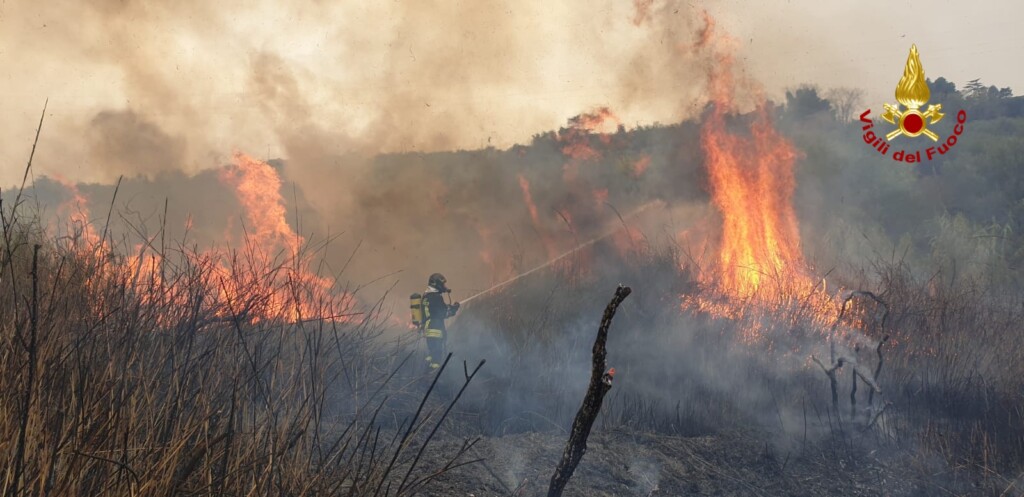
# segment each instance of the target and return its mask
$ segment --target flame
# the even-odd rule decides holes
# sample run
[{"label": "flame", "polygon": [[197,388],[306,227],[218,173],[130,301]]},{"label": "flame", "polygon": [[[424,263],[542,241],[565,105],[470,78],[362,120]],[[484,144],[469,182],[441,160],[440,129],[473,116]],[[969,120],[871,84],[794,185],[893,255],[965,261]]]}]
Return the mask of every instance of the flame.
[{"label": "flame", "polygon": [[528,209],[532,221],[535,227],[539,226],[539,218],[537,208],[533,201],[529,181],[520,173],[518,177],[519,184],[523,195],[524,202]]},{"label": "flame", "polygon": [[535,230],[541,238],[548,256],[552,257],[558,252],[552,240],[549,239],[539,217],[538,210],[533,199],[530,188],[530,182],[520,173],[518,177],[519,184],[522,191],[524,203],[526,204],[533,226]]},{"label": "flame", "polygon": [[[737,82],[733,72],[733,39],[715,33],[713,19],[705,13],[706,26],[698,35],[698,42],[683,47],[689,52],[710,51],[712,58],[707,87],[711,106],[701,129],[701,143],[704,154],[712,203],[721,216],[721,229],[717,253],[710,264],[690,259],[683,266],[684,274],[696,269],[697,285],[681,296],[682,309],[700,312],[739,323],[737,330],[739,341],[757,345],[761,351],[775,346],[774,337],[769,331],[781,319],[812,323],[814,329],[826,330],[835,318],[835,301],[817,279],[810,277],[802,252],[797,219],[792,203],[795,188],[794,167],[799,151],[772,126],[770,107],[756,89]],[[742,89],[743,97],[754,96],[756,108],[752,116],[737,116],[736,96]],[[687,245],[690,233],[683,232],[678,236]]]},{"label": "flame", "polygon": [[702,130],[702,145],[705,152],[712,199],[721,214],[723,223],[719,262],[723,277],[718,284],[732,293],[740,295],[750,295],[762,285],[766,277],[795,276],[803,265],[797,221],[791,202],[795,186],[793,167],[796,154],[791,144],[773,129],[764,107],[759,108],[757,121],[750,126],[750,136],[734,134],[726,129],[722,103],[716,101],[716,108]]},{"label": "flame", "polygon": [[613,243],[619,256],[625,260],[630,260],[630,258],[650,248],[649,244],[644,235],[639,229],[629,226],[624,226],[622,230],[616,232],[616,234],[613,238]]},{"label": "flame", "polygon": [[578,168],[578,162],[592,161],[601,159],[602,154],[596,150],[586,141],[574,139],[562,146],[562,154],[576,162],[572,163],[574,173],[565,175],[573,180],[576,176],[575,172]]},{"label": "flame", "polygon": [[60,176],[54,175],[52,179],[64,187],[71,197],[57,207],[58,218],[67,219],[68,235],[71,245],[78,250],[86,250],[95,248],[100,246],[100,236],[96,232],[89,220],[89,212],[88,201],[81,193],[76,184]]},{"label": "flame", "polygon": [[489,227],[479,222],[475,224],[477,233],[480,239],[481,249],[477,252],[481,260],[490,270],[490,281],[492,285],[505,280],[514,275],[514,268],[512,257],[505,254],[499,243],[495,243],[493,230]]},{"label": "flame", "polygon": [[930,91],[926,83],[925,73],[919,58],[919,54],[915,43],[910,50],[903,75],[900,80],[895,91],[895,97],[899,103],[911,109],[917,109],[928,101],[930,97]]},{"label": "flame", "polygon": [[730,294],[744,296],[754,294],[768,278],[803,279],[800,272],[804,265],[796,216],[791,201],[795,186],[793,167],[797,154],[792,144],[774,129],[764,102],[758,106],[756,120],[748,127],[749,134],[734,133],[726,127],[726,113],[733,108],[732,96],[735,89],[731,74],[731,58],[724,58],[719,69],[712,73],[711,87],[713,111],[704,124],[701,134],[713,203],[722,215],[721,245],[718,258],[720,274],[716,285]]},{"label": "flame", "polygon": [[280,192],[281,181],[276,171],[268,164],[241,153],[235,153],[234,157],[235,165],[221,170],[220,178],[223,182],[232,187],[243,208],[249,224],[246,230],[252,230],[251,234],[263,247],[280,246],[289,250],[290,255],[294,255],[303,241],[288,225],[284,200]]},{"label": "flame", "polygon": [[600,107],[589,113],[583,113],[568,119],[568,127],[557,135],[558,142],[562,143],[561,152],[568,160],[563,167],[563,181],[568,184],[574,183],[577,179],[579,167],[581,163],[600,160],[603,154],[592,146],[592,139],[596,137],[598,141],[604,145],[611,144],[611,131],[618,128],[621,122],[615,114],[607,107]]},{"label": "flame", "polygon": [[568,123],[571,129],[582,131],[588,133],[595,132],[606,134],[622,123],[618,117],[607,107],[600,107],[589,113],[582,113],[569,119]]},{"label": "flame", "polygon": [[[78,254],[100,253],[97,278],[116,278],[134,290],[144,304],[180,304],[181,309],[188,307],[189,292],[175,286],[197,283],[210,298],[205,300],[211,313],[218,318],[244,319],[253,322],[276,320],[292,322],[318,318],[346,322],[354,315],[355,299],[351,294],[337,289],[335,280],[311,272],[307,255],[301,253],[304,241],[286,222],[286,208],[280,192],[281,181],[276,171],[266,163],[239,153],[234,155],[234,164],[221,171],[220,180],[232,189],[242,207],[246,222],[245,250],[230,252],[214,248],[181,254],[189,266],[199,269],[199,281],[184,278],[174,281],[164,281],[164,255],[141,243],[125,256],[116,256],[96,234],[87,217],[88,207],[85,199],[71,182],[57,179],[71,194],[71,200],[58,208],[58,214],[67,218],[75,228],[75,235],[87,242],[84,246],[74,243],[70,248]],[[157,316],[157,322],[172,324],[174,316]],[[95,311],[99,314],[105,313],[103,300],[96,300]],[[86,289],[100,288],[91,281],[86,284]],[[186,230],[191,228],[192,216],[186,219]]]},{"label": "flame", "polygon": [[[248,249],[246,258],[239,262],[248,279],[226,278],[228,274],[238,275],[238,268],[220,267],[219,272],[222,291],[229,302],[245,300],[253,285],[266,290],[254,319],[281,318],[290,321],[297,321],[314,316],[325,316],[336,319],[348,316],[354,304],[354,298],[346,293],[336,294],[334,280],[310,272],[308,262],[300,250],[305,241],[287,222],[284,200],[280,192],[281,180],[276,171],[268,164],[241,153],[235,153],[233,166],[223,170],[221,180],[233,188],[252,230],[247,237]],[[286,265],[276,259],[274,253],[284,251]]]}]

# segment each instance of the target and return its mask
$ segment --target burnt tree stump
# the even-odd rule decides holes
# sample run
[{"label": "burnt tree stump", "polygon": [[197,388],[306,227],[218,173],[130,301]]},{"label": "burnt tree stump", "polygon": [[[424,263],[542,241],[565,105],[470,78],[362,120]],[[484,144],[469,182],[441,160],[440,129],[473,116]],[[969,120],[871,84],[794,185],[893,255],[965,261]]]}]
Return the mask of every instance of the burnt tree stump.
[{"label": "burnt tree stump", "polygon": [[619,285],[614,296],[605,309],[592,352],[592,369],[590,382],[582,404],[575,417],[563,455],[551,479],[547,497],[561,497],[564,488],[571,477],[587,449],[587,439],[601,407],[605,396],[611,387],[613,371],[606,374],[606,340],[612,320],[619,306],[631,292],[631,288]]}]

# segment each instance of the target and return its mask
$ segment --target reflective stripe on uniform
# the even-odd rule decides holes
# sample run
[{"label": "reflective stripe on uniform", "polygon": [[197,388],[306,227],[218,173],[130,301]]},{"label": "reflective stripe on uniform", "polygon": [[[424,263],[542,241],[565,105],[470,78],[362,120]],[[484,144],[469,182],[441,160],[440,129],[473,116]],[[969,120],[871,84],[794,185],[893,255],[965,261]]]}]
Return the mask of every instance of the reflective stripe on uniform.
[{"label": "reflective stripe on uniform", "polygon": [[[426,294],[424,294],[421,305],[423,314],[422,326],[425,328],[430,325],[431,321],[430,316],[429,304],[426,298]],[[431,334],[431,331],[438,331],[426,329],[424,332],[424,336],[429,337],[440,337],[440,335]]]},{"label": "reflective stripe on uniform", "polygon": [[424,333],[425,338],[426,337],[433,338],[443,338],[443,333],[441,330],[435,329],[427,329]]}]

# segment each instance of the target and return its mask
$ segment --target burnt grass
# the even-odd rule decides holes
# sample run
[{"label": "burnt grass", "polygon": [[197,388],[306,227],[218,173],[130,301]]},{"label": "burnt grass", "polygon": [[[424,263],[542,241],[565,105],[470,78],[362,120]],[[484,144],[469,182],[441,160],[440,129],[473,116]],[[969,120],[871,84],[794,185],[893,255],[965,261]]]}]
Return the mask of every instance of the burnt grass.
[{"label": "burnt grass", "polygon": [[[671,436],[629,429],[609,429],[591,435],[588,450],[563,495],[575,497],[594,496],[671,496],[690,495],[893,496],[932,495],[933,482],[921,480],[921,476],[900,464],[905,454],[885,453],[824,442],[784,453],[766,442],[763,435],[736,432],[692,437]],[[456,469],[442,475],[423,495],[452,496],[546,495],[552,471],[564,446],[565,432],[532,432],[481,440],[476,447],[476,457],[485,458],[486,469],[481,464]],[[454,443],[446,441],[431,450],[440,461],[443,454],[456,448]],[[970,488],[971,482],[962,482],[963,491]]]}]

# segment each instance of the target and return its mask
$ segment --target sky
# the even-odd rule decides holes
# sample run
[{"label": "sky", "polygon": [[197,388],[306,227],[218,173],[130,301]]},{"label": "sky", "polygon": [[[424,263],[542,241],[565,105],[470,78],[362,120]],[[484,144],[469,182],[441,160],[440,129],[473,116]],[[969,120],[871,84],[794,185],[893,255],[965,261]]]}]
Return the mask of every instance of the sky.
[{"label": "sky", "polygon": [[120,175],[154,175],[166,170],[196,171],[225,164],[234,151],[299,161],[311,156],[505,147],[528,142],[534,134],[563,126],[569,117],[606,105],[628,126],[678,121],[694,114],[705,102],[703,61],[686,53],[701,31],[705,11],[730,38],[744,77],[756,82],[767,98],[782,100],[785,90],[808,82],[821,88],[848,87],[864,89],[864,109],[891,101],[911,44],[917,44],[927,76],[943,76],[961,85],[972,79],[1024,92],[1024,66],[1011,62],[1024,40],[1017,28],[1024,4],[1009,1],[977,2],[901,1],[823,2],[802,0],[771,2],[647,0],[347,2],[241,0],[160,2],[0,0],[0,186],[20,182],[43,104],[49,100],[34,171],[78,181],[112,182]]}]

